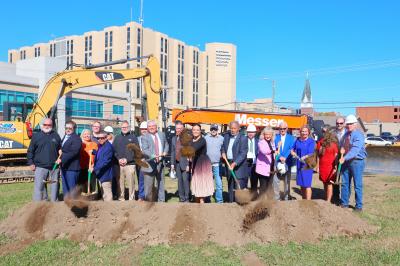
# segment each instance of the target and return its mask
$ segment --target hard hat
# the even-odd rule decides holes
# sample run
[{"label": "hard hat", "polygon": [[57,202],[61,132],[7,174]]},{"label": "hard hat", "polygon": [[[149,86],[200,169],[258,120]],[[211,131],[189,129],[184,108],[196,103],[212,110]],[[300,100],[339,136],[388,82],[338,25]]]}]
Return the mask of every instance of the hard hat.
[{"label": "hard hat", "polygon": [[279,174],[283,175],[284,174],[288,171],[288,167],[285,163],[279,162],[278,162],[276,167]]},{"label": "hard hat", "polygon": [[109,133],[113,133],[113,128],[110,126],[106,126],[104,129],[105,132]]},{"label": "hard hat", "polygon": [[358,121],[357,119],[354,115],[350,114],[352,115],[348,115],[345,120],[346,125],[347,124],[351,124],[359,122]]},{"label": "hard hat", "polygon": [[140,124],[140,129],[147,129],[147,122],[145,121]]},{"label": "hard hat", "polygon": [[249,124],[247,128],[247,132],[256,132],[257,130],[254,124]]}]

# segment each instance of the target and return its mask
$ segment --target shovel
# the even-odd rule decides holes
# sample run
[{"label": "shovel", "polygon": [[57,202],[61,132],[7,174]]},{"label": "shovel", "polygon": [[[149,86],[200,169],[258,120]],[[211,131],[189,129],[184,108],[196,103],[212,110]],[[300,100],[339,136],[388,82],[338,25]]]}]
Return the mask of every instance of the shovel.
[{"label": "shovel", "polygon": [[56,180],[52,180],[52,177],[55,171],[59,165],[59,164],[56,162],[60,159],[61,155],[59,155],[55,163],[54,164],[52,169],[49,174],[47,178],[43,180],[43,183],[46,184],[50,184],[58,182]]},{"label": "shovel", "polygon": [[82,197],[83,196],[88,200],[94,200],[97,196],[98,192],[97,179],[96,181],[96,185],[95,192],[91,192],[91,182],[92,172],[90,171],[89,170],[92,166],[93,162],[92,161],[92,155],[90,155],[89,159],[88,177],[88,184],[87,193],[82,193]]},{"label": "shovel", "polygon": [[242,190],[240,184],[236,175],[234,171],[231,167],[229,163],[225,157],[223,157],[223,158],[229,169],[231,174],[233,177],[237,185],[238,189],[239,190],[235,190],[235,200],[238,204],[243,205],[248,203],[253,200],[254,196],[250,191],[246,190]]}]

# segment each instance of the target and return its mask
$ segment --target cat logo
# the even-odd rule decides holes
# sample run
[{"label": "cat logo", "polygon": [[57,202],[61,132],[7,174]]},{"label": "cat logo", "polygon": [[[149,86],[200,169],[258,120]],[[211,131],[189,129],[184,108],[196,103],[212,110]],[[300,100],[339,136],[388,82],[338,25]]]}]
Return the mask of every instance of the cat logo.
[{"label": "cat logo", "polygon": [[4,140],[0,141],[0,149],[9,149],[13,148],[13,145],[14,141],[9,141],[5,140],[3,141]]},{"label": "cat logo", "polygon": [[115,72],[95,72],[95,75],[103,82],[108,82],[116,80],[124,79],[124,76],[122,74]]}]

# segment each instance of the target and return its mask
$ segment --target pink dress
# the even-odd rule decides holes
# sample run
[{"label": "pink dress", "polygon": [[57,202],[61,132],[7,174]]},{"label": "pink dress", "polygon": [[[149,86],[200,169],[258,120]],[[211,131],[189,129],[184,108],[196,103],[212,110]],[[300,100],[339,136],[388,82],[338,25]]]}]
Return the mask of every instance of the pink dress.
[{"label": "pink dress", "polygon": [[269,145],[265,139],[263,139],[258,142],[258,151],[256,163],[256,173],[257,173],[264,176],[269,176],[271,171],[271,167],[273,160],[273,152],[275,148],[274,142],[271,139],[270,143],[272,147],[272,151]]}]

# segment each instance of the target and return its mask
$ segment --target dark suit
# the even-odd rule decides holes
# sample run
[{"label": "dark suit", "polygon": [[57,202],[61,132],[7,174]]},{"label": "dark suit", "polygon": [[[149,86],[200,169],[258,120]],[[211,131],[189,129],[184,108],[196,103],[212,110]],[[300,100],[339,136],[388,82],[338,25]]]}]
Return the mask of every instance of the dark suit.
[{"label": "dark suit", "polygon": [[171,165],[174,165],[174,169],[175,168],[178,181],[178,188],[179,198],[180,202],[188,202],[189,200],[190,187],[189,174],[187,170],[186,172],[186,169],[189,164],[188,158],[183,156],[181,156],[179,161],[176,160],[176,152],[177,154],[176,148],[177,136],[174,136],[171,141]]},{"label": "dark suit", "polygon": [[68,193],[72,192],[76,185],[77,181],[80,171],[80,151],[82,144],[81,138],[73,132],[65,142],[64,141],[66,137],[65,135],[62,141],[62,149],[61,161],[62,183],[63,192],[64,198]]},{"label": "dark suit", "polygon": [[[233,170],[234,170],[236,176],[240,184],[241,188],[247,187],[247,181],[245,185],[246,177],[248,172],[248,168],[246,162],[248,150],[247,136],[245,136],[240,133],[238,133],[232,147],[232,154],[233,156],[229,163],[235,162],[236,166]],[[234,179],[229,170],[227,170],[228,187],[229,197],[229,202],[234,202],[234,188],[236,188],[236,183]],[[224,136],[224,142],[221,151],[226,154],[228,159],[228,149],[230,140],[232,136],[230,133]]]},{"label": "dark suit", "polygon": [[[254,159],[245,157],[247,158],[247,177],[250,178],[251,188],[253,190],[257,190],[258,182],[258,177],[255,171],[256,162],[258,151],[258,145],[259,139],[256,137],[254,137],[253,140],[254,144],[254,148],[253,152],[254,154]],[[249,144],[249,139],[247,136],[248,146]]]}]

